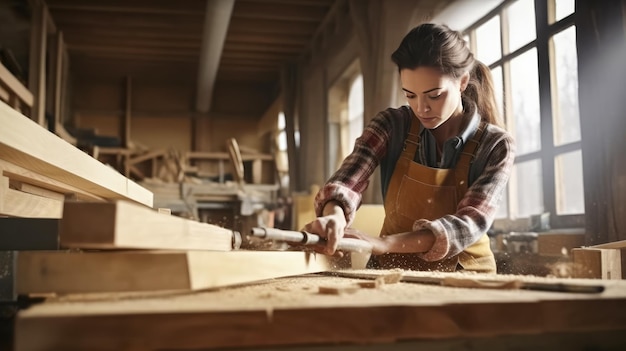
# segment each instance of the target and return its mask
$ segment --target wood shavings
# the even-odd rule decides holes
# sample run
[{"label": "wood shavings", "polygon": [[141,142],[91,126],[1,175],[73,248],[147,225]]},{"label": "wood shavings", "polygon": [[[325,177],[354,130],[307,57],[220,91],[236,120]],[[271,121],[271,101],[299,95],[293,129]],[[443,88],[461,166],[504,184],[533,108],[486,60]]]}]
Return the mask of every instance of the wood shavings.
[{"label": "wood shavings", "polygon": [[393,269],[388,273],[381,276],[386,284],[394,284],[400,282],[402,278],[403,272],[403,270],[399,269]]},{"label": "wood shavings", "polygon": [[319,294],[333,295],[350,294],[354,293],[360,289],[359,285],[353,284],[349,284],[351,285],[323,286],[319,286],[318,291]]}]

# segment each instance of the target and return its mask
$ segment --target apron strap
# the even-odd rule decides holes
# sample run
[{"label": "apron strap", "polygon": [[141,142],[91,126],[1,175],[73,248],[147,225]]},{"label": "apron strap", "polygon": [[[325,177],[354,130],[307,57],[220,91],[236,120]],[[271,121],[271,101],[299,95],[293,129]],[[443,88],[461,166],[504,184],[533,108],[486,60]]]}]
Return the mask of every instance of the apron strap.
[{"label": "apron strap", "polygon": [[487,122],[481,121],[473,137],[465,143],[462,151],[456,166],[456,172],[455,172],[458,194],[465,194],[469,186],[469,172],[472,160],[475,156],[477,150],[485,130]]},{"label": "apron strap", "polygon": [[412,161],[414,158],[420,143],[420,138],[419,134],[421,125],[417,118],[411,118],[411,126],[407,136],[404,142],[403,148],[402,155]]}]

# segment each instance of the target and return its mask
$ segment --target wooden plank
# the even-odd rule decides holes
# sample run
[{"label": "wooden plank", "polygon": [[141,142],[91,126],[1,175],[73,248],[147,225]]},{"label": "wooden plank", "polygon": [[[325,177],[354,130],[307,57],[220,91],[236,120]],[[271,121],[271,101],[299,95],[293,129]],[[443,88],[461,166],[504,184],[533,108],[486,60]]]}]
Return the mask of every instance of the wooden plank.
[{"label": "wooden plank", "polygon": [[0,175],[0,215],[21,217],[40,218],[61,218],[63,211],[63,201],[48,198],[19,191],[9,187],[9,179]]},{"label": "wooden plank", "polygon": [[[120,133],[123,144],[124,147],[129,148],[131,143],[131,125],[132,103],[132,78],[129,76],[126,77],[125,92],[125,112],[122,118],[122,123],[120,123]],[[128,160],[126,160],[125,165],[126,171],[125,175],[129,176],[128,164]]]},{"label": "wooden plank", "polygon": [[30,44],[30,52],[29,89],[33,94],[34,98],[31,118],[39,125],[44,126],[45,122],[46,92],[46,64],[47,34],[48,12],[45,4],[39,0],[33,3],[32,7],[33,11]]},{"label": "wooden plank", "polygon": [[[401,283],[388,285],[381,289],[361,289],[348,297],[318,294],[318,287],[339,285],[357,281],[341,278],[309,275],[272,280],[265,283],[172,296],[161,296],[130,299],[101,296],[97,300],[86,296],[49,301],[19,312],[15,323],[16,350],[69,350],[90,349],[109,350],[124,349],[136,344],[151,350],[234,349],[260,348],[279,349],[288,345],[300,345],[302,349],[321,350],[324,345],[342,345],[347,350],[386,350],[392,347],[374,348],[372,344],[389,343],[401,350],[408,350],[407,342],[423,340],[471,340],[477,338],[495,339],[509,335],[522,335],[533,340],[554,333],[582,333],[588,331],[621,330],[621,346],[626,340],[626,314],[626,281],[610,281],[604,294],[587,295],[530,291],[472,289]],[[468,349],[466,343],[454,348],[414,348],[430,350]],[[489,350],[510,350],[514,348],[490,348]],[[582,351],[585,347],[568,349]],[[549,279],[554,282],[570,280]],[[594,349],[589,343],[586,349]]]},{"label": "wooden plank", "polygon": [[68,78],[63,75],[68,73],[64,70],[65,64],[65,58],[66,48],[63,33],[59,30],[55,36],[54,45],[53,65],[54,69],[53,74],[53,86],[54,98],[53,102],[54,132],[60,137],[75,146],[77,145],[77,141],[73,136],[68,133],[63,124],[63,120],[64,116],[62,114],[63,110],[62,108],[64,99],[66,92],[64,89],[64,81]]},{"label": "wooden plank", "polygon": [[626,248],[626,240],[622,240],[620,241],[610,242],[608,243],[595,245],[590,247],[601,249],[621,249]]},{"label": "wooden plank", "polygon": [[128,199],[152,207],[153,203],[153,194],[149,191],[83,152],[35,123],[11,108],[4,103],[0,102],[0,129],[0,154],[2,159],[21,167],[67,184],[70,184],[89,193],[108,199]]},{"label": "wooden plank", "polygon": [[0,81],[8,88],[10,92],[18,96],[20,100],[26,104],[30,108],[33,104],[33,96],[31,92],[17,79],[8,71],[4,65],[0,61]]},{"label": "wooden plank", "polygon": [[233,230],[228,229],[175,216],[169,216],[161,214],[150,208],[124,201],[120,201],[104,203],[92,203],[67,201],[64,207],[64,214],[60,224],[60,238],[62,246],[72,248],[107,249],[163,249],[232,251]]},{"label": "wooden plank", "polygon": [[65,201],[65,194],[61,193],[36,186],[27,183],[23,183],[19,181],[9,180],[9,187],[13,189],[27,193],[61,201]]},{"label": "wooden plank", "polygon": [[102,292],[158,291],[196,290],[221,287],[287,276],[323,271],[329,268],[324,256],[301,252],[242,251],[223,252],[203,251],[142,251],[107,251],[83,253],[79,252],[49,251],[28,251],[20,252],[17,259],[17,291],[24,294],[39,293],[79,293]]},{"label": "wooden plank", "polygon": [[574,276],[580,278],[611,279],[622,279],[623,275],[622,266],[622,260],[623,254],[621,249],[606,249],[590,247],[584,248],[576,248],[572,250],[572,254],[574,267]]},{"label": "wooden plank", "polygon": [[25,169],[6,161],[0,160],[0,174],[9,178],[10,181],[15,181],[20,182],[23,184],[29,184],[44,189],[63,194],[68,198],[77,199],[88,201],[106,201],[102,198],[84,191],[73,186],[58,181],[37,173]]}]

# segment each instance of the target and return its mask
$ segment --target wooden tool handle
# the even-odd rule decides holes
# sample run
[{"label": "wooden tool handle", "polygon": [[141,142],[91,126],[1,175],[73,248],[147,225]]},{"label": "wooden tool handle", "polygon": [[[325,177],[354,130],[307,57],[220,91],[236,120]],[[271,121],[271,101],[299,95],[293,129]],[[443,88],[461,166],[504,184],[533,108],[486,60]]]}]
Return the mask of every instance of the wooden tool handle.
[{"label": "wooden tool handle", "polygon": [[[252,228],[250,234],[256,237],[274,240],[303,244],[301,245],[326,245],[326,240],[318,235],[304,231],[294,231],[271,228]],[[363,240],[351,238],[342,238],[338,244],[338,251],[359,252],[371,252],[373,248],[369,242]]]}]

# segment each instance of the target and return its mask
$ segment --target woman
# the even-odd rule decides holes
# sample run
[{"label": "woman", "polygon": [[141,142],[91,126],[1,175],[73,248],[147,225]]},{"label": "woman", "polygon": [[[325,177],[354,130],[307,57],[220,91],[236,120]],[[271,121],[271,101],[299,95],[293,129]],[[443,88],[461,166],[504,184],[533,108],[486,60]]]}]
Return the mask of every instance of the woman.
[{"label": "woman", "polygon": [[[444,25],[422,24],[411,30],[391,57],[398,67],[401,83],[409,106],[388,109],[377,114],[356,141],[354,150],[316,196],[315,206],[318,217],[304,228],[328,239],[324,253],[334,254],[339,240],[345,235],[370,241],[378,267],[444,271],[467,270],[485,272],[496,272],[495,260],[485,231],[491,226],[499,202],[505,189],[514,158],[514,142],[510,135],[501,127],[489,69],[473,57],[461,35]],[[379,237],[372,237],[349,228],[371,175],[380,164],[385,213],[385,220]]]}]

